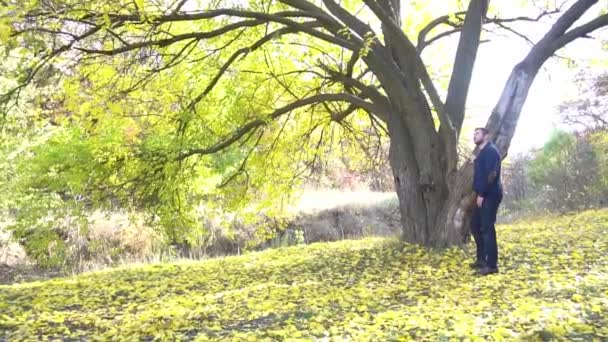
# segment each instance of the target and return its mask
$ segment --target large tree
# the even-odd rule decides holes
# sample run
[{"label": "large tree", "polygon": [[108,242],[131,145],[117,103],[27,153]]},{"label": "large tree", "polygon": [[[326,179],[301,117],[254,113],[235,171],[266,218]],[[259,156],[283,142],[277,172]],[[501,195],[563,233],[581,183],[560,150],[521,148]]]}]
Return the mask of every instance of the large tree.
[{"label": "large tree", "polygon": [[[505,157],[529,90],[543,63],[569,43],[608,24],[608,14],[600,14],[585,23],[576,22],[599,1],[595,0],[568,1],[560,8],[548,8],[536,18],[505,18],[489,17],[489,0],[471,0],[465,10],[430,18],[423,14],[423,5],[397,0],[364,0],[360,1],[304,0],[211,1],[203,5],[187,0],[174,1],[114,0],[107,1],[49,0],[28,1],[4,0],[0,36],[13,51],[28,46],[27,61],[21,63],[19,85],[6,93],[4,100],[14,99],[27,84],[49,80],[59,73],[72,80],[64,84],[59,104],[52,119],[60,112],[71,120],[80,120],[82,136],[88,139],[113,139],[113,134],[102,137],[94,133],[112,113],[136,122],[131,135],[115,143],[137,145],[131,152],[96,158],[104,170],[79,176],[102,179],[94,191],[113,189],[115,195],[126,187],[142,207],[162,202],[161,188],[151,189],[150,182],[160,175],[176,189],[170,197],[178,210],[189,185],[180,186],[180,175],[194,176],[196,163],[210,163],[209,154],[237,166],[219,186],[254,172],[277,172],[281,165],[253,162],[255,153],[270,158],[280,144],[284,130],[301,131],[297,137],[318,138],[319,146],[328,138],[327,124],[340,123],[352,129],[357,122],[348,119],[369,117],[371,129],[363,131],[381,135],[384,128],[390,140],[390,161],[401,210],[404,240],[431,246],[449,246],[461,240],[470,201],[471,164],[460,160],[457,149],[465,116],[465,106],[481,36],[486,24],[507,27],[512,21],[557,17],[553,25],[513,70],[486,126]],[[459,33],[449,79],[444,90],[433,76],[433,66],[423,60],[423,53],[437,40]],[[170,149],[163,149],[165,142],[150,136],[158,133],[173,136],[178,143]],[[165,129],[156,131],[154,115],[172,117]],[[284,146],[283,153],[298,153],[298,146]],[[132,167],[153,160],[157,168]],[[308,153],[314,163],[319,153]],[[170,221],[171,211],[164,215]]]}]

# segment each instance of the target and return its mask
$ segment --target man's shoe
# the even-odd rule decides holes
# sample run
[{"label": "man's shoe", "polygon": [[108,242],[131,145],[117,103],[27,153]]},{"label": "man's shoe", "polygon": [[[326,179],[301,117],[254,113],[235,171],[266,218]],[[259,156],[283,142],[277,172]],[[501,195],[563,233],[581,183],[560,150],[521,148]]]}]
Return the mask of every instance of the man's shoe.
[{"label": "man's shoe", "polygon": [[484,276],[491,274],[499,273],[498,272],[498,268],[496,267],[491,267],[485,266],[480,269],[478,274]]},{"label": "man's shoe", "polygon": [[473,263],[469,264],[469,267],[473,269],[480,269],[484,267],[485,265],[486,264],[482,261],[478,260]]}]

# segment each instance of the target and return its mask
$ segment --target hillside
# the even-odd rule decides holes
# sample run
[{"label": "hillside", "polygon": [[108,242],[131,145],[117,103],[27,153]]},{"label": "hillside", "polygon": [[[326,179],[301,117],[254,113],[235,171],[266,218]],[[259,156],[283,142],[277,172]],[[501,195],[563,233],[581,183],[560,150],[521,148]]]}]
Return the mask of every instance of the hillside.
[{"label": "hillside", "polygon": [[478,337],[481,341],[521,338],[580,340],[607,340],[608,334],[608,209],[555,218],[547,218],[498,227],[501,274],[482,278],[475,276],[467,266],[471,259],[463,250],[430,251],[388,239],[375,238],[284,248],[201,262],[184,262],[129,267],[40,282],[0,287],[0,340],[36,340],[52,338],[67,340],[106,340],[118,338],[128,340],[368,340],[425,340],[454,337]]}]

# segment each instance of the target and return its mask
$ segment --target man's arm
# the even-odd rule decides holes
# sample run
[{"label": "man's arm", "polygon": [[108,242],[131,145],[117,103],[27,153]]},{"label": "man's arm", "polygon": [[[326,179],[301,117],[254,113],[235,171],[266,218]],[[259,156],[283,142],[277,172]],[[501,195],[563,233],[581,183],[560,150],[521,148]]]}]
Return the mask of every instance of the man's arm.
[{"label": "man's arm", "polygon": [[489,188],[495,181],[498,175],[499,170],[500,158],[499,152],[494,149],[485,154],[481,164],[481,171],[479,176],[478,195],[483,198],[487,197]]}]

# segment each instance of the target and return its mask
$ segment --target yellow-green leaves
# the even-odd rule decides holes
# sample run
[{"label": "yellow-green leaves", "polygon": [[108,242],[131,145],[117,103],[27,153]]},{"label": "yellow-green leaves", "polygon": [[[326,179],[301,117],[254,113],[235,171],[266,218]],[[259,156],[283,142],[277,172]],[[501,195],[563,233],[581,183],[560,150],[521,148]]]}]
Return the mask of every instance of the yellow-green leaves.
[{"label": "yellow-green leaves", "polygon": [[364,38],[363,45],[359,53],[362,57],[366,57],[372,48],[372,46],[377,38],[372,32],[367,32]]},{"label": "yellow-green leaves", "polygon": [[12,28],[10,25],[10,21],[9,23],[8,18],[0,18],[0,43],[5,44],[9,41],[10,36],[12,32]]},{"label": "yellow-green leaves", "polygon": [[[546,218],[498,227],[501,273],[488,277],[477,277],[465,266],[473,256],[455,248],[442,251],[433,251],[391,240],[376,238],[285,248],[202,262],[185,262],[119,269],[36,283],[0,287],[0,339],[77,339],[95,336],[99,339],[216,340],[253,341],[267,340],[392,341],[451,340],[494,341],[532,340],[608,340],[608,277],[607,234],[608,210],[585,212],[572,217]],[[584,258],[572,257],[574,251]]]},{"label": "yellow-green leaves", "polygon": [[108,14],[109,13],[103,13],[103,18],[105,27],[109,28],[111,25],[111,19]]}]

